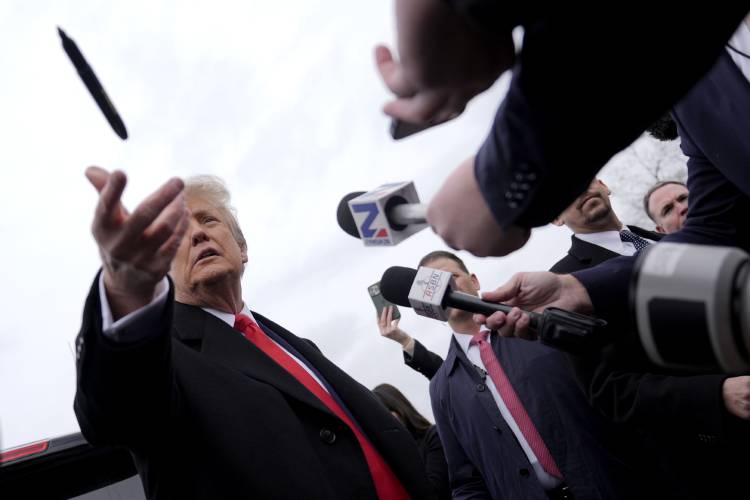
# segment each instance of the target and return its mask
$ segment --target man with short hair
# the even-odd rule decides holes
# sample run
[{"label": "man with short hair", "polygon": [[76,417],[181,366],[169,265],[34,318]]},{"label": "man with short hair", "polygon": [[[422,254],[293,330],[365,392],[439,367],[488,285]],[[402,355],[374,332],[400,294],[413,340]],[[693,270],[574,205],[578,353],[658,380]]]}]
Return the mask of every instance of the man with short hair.
[{"label": "man with short hair", "polygon": [[558,226],[565,225],[574,233],[571,237],[571,246],[567,254],[549,270],[556,273],[568,273],[596,265],[613,257],[621,255],[632,255],[647,245],[659,240],[662,235],[634,226],[626,226],[622,224],[612,208],[609,197],[611,193],[609,189],[600,179],[596,178],[590,184],[587,190],[582,194],[561,214],[552,223]]},{"label": "man with short hair", "polygon": [[229,203],[229,193],[217,178],[171,179],[128,215],[120,201],[126,182],[124,174],[91,167],[85,174],[100,193],[92,229],[104,265],[87,298],[78,344],[78,383],[74,408],[84,436],[94,444],[124,445],[132,452],[148,498],[242,498],[396,499],[432,497],[414,441],[368,391],[324,357],[313,343],[296,336],[247,307],[240,282],[248,259],[247,245]]},{"label": "man with short hair", "polygon": [[[711,475],[700,475],[696,471],[719,471],[736,465],[736,447],[732,441],[742,442],[748,439],[748,431],[742,419],[750,419],[750,377],[721,374],[688,375],[655,367],[651,364],[637,336],[621,334],[597,356],[583,356],[574,358],[577,373],[592,405],[613,422],[627,426],[630,457],[638,457],[639,475],[649,482],[651,492],[661,488],[663,498],[705,498],[709,491],[731,491],[737,480],[716,482]],[[566,226],[574,232],[569,253],[550,269],[553,273],[571,273],[590,268],[622,255],[630,255],[661,239],[663,235],[628,225],[633,234],[624,238],[617,233],[624,227],[612,209],[609,199],[609,190],[600,180],[594,179],[586,192],[577,198],[553,223]],[[516,305],[511,293],[499,297],[496,291],[484,296],[492,300],[509,300]],[[608,327],[619,331],[628,326],[616,322]],[[513,284],[523,291],[523,284],[519,285],[519,275],[515,275]],[[488,327],[497,326],[493,320],[487,320]]]},{"label": "man with short hair", "polygon": [[688,206],[688,191],[687,187],[684,183],[677,181],[662,181],[657,183],[648,190],[644,196],[643,201],[644,210],[649,217],[656,225],[655,229],[658,233],[669,234],[679,231],[682,227],[687,216]]},{"label": "man with short hair", "polygon": [[[472,314],[458,309],[450,309],[448,324],[454,332],[447,358],[430,382],[430,393],[433,411],[448,462],[453,498],[584,499],[648,498],[650,493],[639,491],[639,479],[611,450],[611,426],[590,407],[577,384],[565,355],[545,345],[502,338],[494,332],[482,329],[473,321]],[[425,256],[418,264],[452,273],[457,290],[477,297],[480,285],[477,277],[469,272],[462,260],[450,252],[436,251]],[[509,314],[507,328],[511,328],[522,312],[516,308]]]}]

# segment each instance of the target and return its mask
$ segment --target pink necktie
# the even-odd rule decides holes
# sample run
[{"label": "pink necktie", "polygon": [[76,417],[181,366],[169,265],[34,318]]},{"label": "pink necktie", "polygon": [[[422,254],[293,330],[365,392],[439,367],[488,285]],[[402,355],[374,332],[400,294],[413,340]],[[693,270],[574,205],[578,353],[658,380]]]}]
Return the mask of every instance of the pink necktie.
[{"label": "pink necktie", "polygon": [[524,437],[542,466],[547,473],[558,478],[562,479],[562,474],[542,438],[530,418],[509,380],[487,339],[489,332],[485,330],[473,336],[470,345],[478,345],[480,350],[480,356],[486,370]]}]

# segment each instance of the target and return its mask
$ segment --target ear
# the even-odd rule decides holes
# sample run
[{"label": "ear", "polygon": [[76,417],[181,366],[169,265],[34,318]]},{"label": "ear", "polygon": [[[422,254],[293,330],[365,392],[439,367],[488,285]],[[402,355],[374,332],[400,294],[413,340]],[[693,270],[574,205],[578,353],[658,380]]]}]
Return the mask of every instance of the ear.
[{"label": "ear", "polygon": [[470,278],[473,284],[477,290],[481,289],[479,281],[476,275],[472,273],[470,276]]},{"label": "ear", "polygon": [[657,225],[655,229],[656,232],[659,233],[663,234],[667,234],[665,230],[662,226],[658,225]]},{"label": "ear", "polygon": [[247,263],[249,259],[248,260],[247,250],[245,249],[240,251],[242,252],[241,253],[242,263],[245,264]]},{"label": "ear", "polygon": [[612,194],[610,189],[608,187],[604,182],[597,178],[596,181],[605,189],[606,189],[608,195],[610,195]]}]

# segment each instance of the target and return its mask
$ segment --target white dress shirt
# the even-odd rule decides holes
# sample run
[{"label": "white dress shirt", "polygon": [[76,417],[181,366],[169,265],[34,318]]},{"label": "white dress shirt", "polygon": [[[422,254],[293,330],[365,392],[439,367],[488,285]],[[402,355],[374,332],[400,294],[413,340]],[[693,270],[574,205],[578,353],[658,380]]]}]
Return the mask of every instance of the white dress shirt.
[{"label": "white dress shirt", "polygon": [[[745,55],[750,55],[750,28],[744,18],[741,24],[728,42],[727,50],[734,62],[742,72],[746,79],[750,82],[750,59]],[[736,49],[732,51],[729,47]],[[737,51],[744,53],[742,54],[738,53]]]},{"label": "white dress shirt", "polygon": [[[102,273],[99,280],[99,293],[100,297],[103,335],[116,342],[124,343],[137,341],[144,337],[143,329],[132,329],[127,331],[127,338],[124,337],[124,327],[140,319],[146,320],[150,316],[158,317],[166,303],[169,287],[168,281],[166,277],[157,285],[153,299],[149,304],[119,319],[114,321],[108,302]],[[303,362],[270,337],[267,337],[285,352],[308,373],[322,388],[328,392],[326,387],[312,370]],[[234,314],[210,308],[202,307],[204,311],[223,321],[233,328],[235,319]],[[247,306],[244,302],[242,313],[248,316],[258,324]],[[235,333],[242,335],[239,331]]]},{"label": "white dress shirt", "polygon": [[[575,234],[576,238],[591,243],[609,250],[620,255],[631,256],[635,254],[636,250],[633,244],[629,242],[622,242],[619,231],[612,230],[594,233]],[[655,241],[645,237],[636,235],[654,244]],[[627,230],[627,227],[622,228]]]},{"label": "white dress shirt", "polygon": [[[491,377],[487,376],[484,383],[490,391],[500,412],[502,417],[510,428],[530,463],[531,467],[540,483],[545,490],[550,490],[562,484],[562,480],[547,473],[542,466],[526,440],[520,429],[491,379]],[[461,348],[464,352],[471,363],[485,371],[487,371],[485,366],[481,359],[480,353],[480,349],[478,345],[470,345],[472,335],[458,333],[454,331],[454,336]],[[498,464],[499,467],[504,464]]]}]

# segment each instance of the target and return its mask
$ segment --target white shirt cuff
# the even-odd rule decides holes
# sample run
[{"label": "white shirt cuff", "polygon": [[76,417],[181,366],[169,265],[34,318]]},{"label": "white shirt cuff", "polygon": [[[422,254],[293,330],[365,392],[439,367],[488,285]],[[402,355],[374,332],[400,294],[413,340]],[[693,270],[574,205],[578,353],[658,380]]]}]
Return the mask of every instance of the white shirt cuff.
[{"label": "white shirt cuff", "polygon": [[407,344],[403,346],[403,350],[411,357],[414,357],[415,341],[413,337],[407,342]]},{"label": "white shirt cuff", "polygon": [[108,301],[102,273],[99,278],[99,292],[101,308],[102,326],[102,334],[113,341],[125,343],[137,341],[142,339],[143,335],[138,333],[147,330],[132,329],[127,332],[127,336],[123,338],[122,333],[126,326],[130,325],[137,320],[155,311],[157,311],[166,304],[167,295],[169,290],[169,282],[165,276],[156,286],[154,296],[149,304],[138,309],[115,321],[113,319],[112,313]]}]

